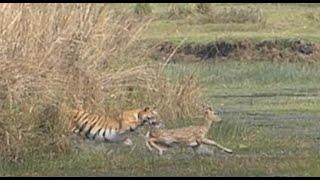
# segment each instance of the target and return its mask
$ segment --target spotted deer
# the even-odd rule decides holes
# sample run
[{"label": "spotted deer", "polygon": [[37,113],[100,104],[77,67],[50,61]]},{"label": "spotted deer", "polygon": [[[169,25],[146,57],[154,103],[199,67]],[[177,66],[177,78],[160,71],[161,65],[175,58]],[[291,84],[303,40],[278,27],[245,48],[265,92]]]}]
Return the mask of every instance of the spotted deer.
[{"label": "spotted deer", "polygon": [[186,145],[194,149],[202,144],[204,144],[216,146],[221,149],[228,153],[232,153],[232,150],[222,146],[214,141],[209,139],[205,137],[211,127],[212,123],[216,123],[221,121],[217,114],[211,107],[207,107],[204,111],[204,120],[205,120],[203,124],[198,126],[192,126],[180,128],[172,129],[151,129],[147,132],[146,137],[146,145],[149,150],[152,151],[153,147],[158,150],[160,155],[162,155],[164,150],[168,149],[165,147],[171,147],[176,144]]}]

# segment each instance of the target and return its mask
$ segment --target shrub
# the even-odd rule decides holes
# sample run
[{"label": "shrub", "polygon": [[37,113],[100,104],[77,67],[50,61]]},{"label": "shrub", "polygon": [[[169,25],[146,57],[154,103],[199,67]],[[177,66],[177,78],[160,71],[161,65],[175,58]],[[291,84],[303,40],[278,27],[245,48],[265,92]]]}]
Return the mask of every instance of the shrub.
[{"label": "shrub", "polygon": [[150,4],[143,3],[139,3],[135,5],[133,10],[135,11],[133,12],[139,15],[147,15],[152,13],[152,9]]},{"label": "shrub", "polygon": [[193,14],[192,9],[193,8],[189,5],[183,4],[171,4],[170,6],[169,4],[168,13],[167,11],[166,16],[170,19],[177,19],[184,18],[188,16]]},{"label": "shrub", "polygon": [[211,4],[207,3],[198,3],[195,5],[196,11],[197,12],[202,14],[206,14],[210,13],[211,9]]},{"label": "shrub", "polygon": [[[151,20],[147,17],[136,19],[131,12],[110,10],[105,6],[99,6],[92,4],[1,4],[0,8],[2,26],[0,37],[0,96],[1,100],[0,119],[0,156],[6,160],[16,162],[22,160],[27,153],[62,152],[69,152],[71,147],[65,123],[67,122],[64,115],[58,108],[57,104],[65,104],[71,107],[81,107],[91,112],[109,115],[126,109],[141,107],[148,105],[154,105],[158,107],[164,112],[176,112],[164,114],[170,118],[187,115],[195,111],[194,104],[183,103],[185,95],[187,100],[197,101],[198,96],[188,96],[189,92],[195,93],[186,83],[172,84],[159,69],[159,65],[153,65],[145,57],[145,51],[135,51],[138,47],[137,41]],[[166,101],[159,101],[160,97],[179,105],[176,110],[171,110],[174,106],[166,106]],[[181,88],[184,92],[176,91]],[[176,100],[171,97],[176,96]]]}]

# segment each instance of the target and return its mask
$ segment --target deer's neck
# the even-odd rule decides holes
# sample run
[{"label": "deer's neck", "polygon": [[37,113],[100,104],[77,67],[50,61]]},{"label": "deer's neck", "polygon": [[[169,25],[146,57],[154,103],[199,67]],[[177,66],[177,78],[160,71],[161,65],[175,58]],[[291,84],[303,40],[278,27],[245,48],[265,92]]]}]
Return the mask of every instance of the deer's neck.
[{"label": "deer's neck", "polygon": [[212,124],[212,120],[205,118],[205,121],[203,123],[203,127],[206,132],[210,130],[208,129],[210,129]]}]

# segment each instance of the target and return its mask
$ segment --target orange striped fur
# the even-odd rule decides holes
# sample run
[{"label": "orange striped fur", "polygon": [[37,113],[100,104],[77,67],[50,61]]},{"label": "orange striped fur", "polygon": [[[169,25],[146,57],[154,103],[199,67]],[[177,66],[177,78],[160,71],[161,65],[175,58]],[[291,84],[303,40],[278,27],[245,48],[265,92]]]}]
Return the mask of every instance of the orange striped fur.
[{"label": "orange striped fur", "polygon": [[99,140],[111,142],[122,142],[127,145],[132,145],[132,141],[127,137],[124,134],[129,131],[133,131],[147,123],[152,125],[157,123],[157,112],[147,107],[138,109],[130,110],[122,112],[119,116],[115,117],[111,117],[103,115],[96,114],[90,113],[86,111],[77,109],[73,109],[63,105],[62,109],[70,115],[70,122],[69,126],[72,132],[87,138],[95,140]]}]

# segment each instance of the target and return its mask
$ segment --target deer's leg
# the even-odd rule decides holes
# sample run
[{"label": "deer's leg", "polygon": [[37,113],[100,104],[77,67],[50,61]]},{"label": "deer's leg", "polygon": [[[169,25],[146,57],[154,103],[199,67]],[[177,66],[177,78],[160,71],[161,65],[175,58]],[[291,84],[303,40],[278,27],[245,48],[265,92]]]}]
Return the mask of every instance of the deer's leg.
[{"label": "deer's leg", "polygon": [[146,141],[146,145],[150,152],[151,151],[153,150],[149,143],[149,141]]},{"label": "deer's leg", "polygon": [[133,142],[130,140],[132,139],[126,138],[123,142],[124,145],[131,146],[133,145]]},{"label": "deer's leg", "polygon": [[187,145],[192,148],[195,153],[197,150],[197,148],[198,150],[201,144],[197,141],[193,141],[195,142],[191,142]]},{"label": "deer's leg", "polygon": [[192,150],[193,150],[193,154],[196,155],[197,155],[200,149],[201,149],[200,146],[191,146]]},{"label": "deer's leg", "polygon": [[157,149],[158,150],[160,155],[162,155],[164,150],[166,150],[162,148],[157,145],[153,140],[149,140],[150,145]]},{"label": "deer's leg", "polygon": [[204,138],[202,141],[204,144],[211,145],[215,146],[229,153],[232,153],[232,150],[222,146],[222,145],[219,144],[212,140]]},{"label": "deer's leg", "polygon": [[133,144],[130,138],[127,137],[119,134],[117,135],[111,136],[107,138],[108,141],[115,142],[119,142],[119,141],[123,143],[123,144],[128,146],[132,146]]}]

